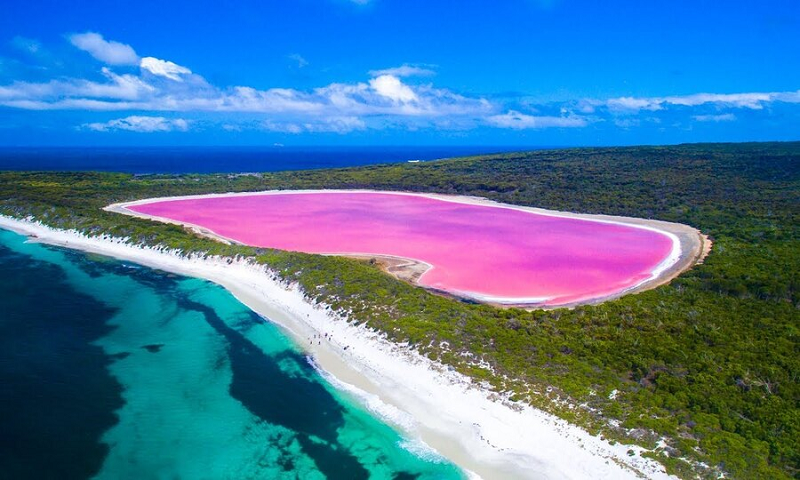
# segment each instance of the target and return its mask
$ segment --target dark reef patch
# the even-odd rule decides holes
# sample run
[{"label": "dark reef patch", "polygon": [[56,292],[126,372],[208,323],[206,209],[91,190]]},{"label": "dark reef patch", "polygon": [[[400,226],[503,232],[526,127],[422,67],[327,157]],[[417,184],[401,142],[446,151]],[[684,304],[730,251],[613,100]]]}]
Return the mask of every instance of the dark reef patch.
[{"label": "dark reef patch", "polygon": [[[309,455],[328,479],[366,479],[370,474],[349,451],[339,448],[337,442],[337,431],[343,424],[343,408],[320,383],[310,380],[304,376],[287,376],[279,367],[281,361],[288,359],[312,375],[314,371],[301,354],[291,351],[282,352],[274,357],[267,356],[240,333],[226,325],[212,308],[184,297],[180,301],[182,307],[202,313],[208,324],[227,340],[231,368],[233,376],[230,388],[231,396],[237,399],[251,412],[269,423],[283,426],[297,433],[299,441],[305,453]],[[257,320],[257,315],[251,314]]]},{"label": "dark reef patch", "polygon": [[107,369],[112,359],[93,343],[113,330],[107,323],[116,311],[70,287],[60,267],[13,252],[0,243],[0,387],[0,417],[2,424],[0,439],[0,477],[12,479],[81,479],[90,477],[99,471],[110,447],[101,442],[102,434],[118,421],[115,411],[123,405],[122,388]]}]

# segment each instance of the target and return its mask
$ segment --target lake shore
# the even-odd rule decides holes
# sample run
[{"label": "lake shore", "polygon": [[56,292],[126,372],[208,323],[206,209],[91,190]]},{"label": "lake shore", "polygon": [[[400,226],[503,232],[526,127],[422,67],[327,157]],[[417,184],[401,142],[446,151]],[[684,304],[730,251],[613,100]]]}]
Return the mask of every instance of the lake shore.
[{"label": "lake shore", "polygon": [[374,193],[422,197],[441,201],[509,210],[521,211],[541,216],[572,219],[597,223],[617,225],[654,232],[668,237],[672,245],[670,253],[649,272],[649,277],[620,290],[592,294],[566,302],[549,303],[549,297],[514,298],[493,296],[476,292],[442,290],[428,287],[420,281],[434,266],[417,258],[410,258],[389,254],[371,254],[358,252],[329,254],[364,259],[375,259],[384,271],[402,280],[446,296],[477,301],[501,307],[544,308],[557,308],[600,303],[629,294],[651,289],[666,283],[704,259],[710,249],[711,241],[696,229],[686,225],[656,220],[616,216],[574,213],[499,203],[485,198],[454,195],[393,191],[361,190],[332,190],[271,190],[265,191],[148,198],[129,202],[117,203],[104,207],[108,211],[183,226],[200,235],[226,243],[239,243],[235,239],[224,236],[200,225],[136,211],[132,207],[160,202],[250,196],[332,193]]},{"label": "lake shore", "polygon": [[203,278],[223,286],[254,311],[281,326],[313,360],[323,374],[335,385],[356,398],[368,409],[405,433],[422,452],[433,450],[480,478],[495,479],[516,478],[670,478],[660,464],[640,456],[644,449],[607,442],[552,416],[494,393],[444,366],[421,356],[406,346],[390,343],[379,333],[351,323],[325,306],[310,304],[296,286],[283,284],[265,268],[246,261],[221,258],[186,257],[175,252],[129,245],[125,240],[106,237],[86,237],[75,232],[56,230],[34,223],[0,216],[0,227],[31,236],[33,240],[108,256],[179,274]]}]

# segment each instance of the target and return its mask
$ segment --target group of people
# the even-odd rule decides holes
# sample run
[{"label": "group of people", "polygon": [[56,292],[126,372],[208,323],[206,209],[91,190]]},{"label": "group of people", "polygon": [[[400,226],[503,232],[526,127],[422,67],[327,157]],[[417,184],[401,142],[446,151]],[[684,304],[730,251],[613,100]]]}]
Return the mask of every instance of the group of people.
[{"label": "group of people", "polygon": [[[313,345],[314,340],[316,340],[318,345],[321,345],[321,340],[324,339],[328,341],[333,341],[333,337],[331,334],[330,337],[326,331],[323,335],[318,334],[314,334],[314,335],[308,338],[310,346],[311,345]],[[349,345],[345,345],[343,348],[345,351],[349,349]]]}]

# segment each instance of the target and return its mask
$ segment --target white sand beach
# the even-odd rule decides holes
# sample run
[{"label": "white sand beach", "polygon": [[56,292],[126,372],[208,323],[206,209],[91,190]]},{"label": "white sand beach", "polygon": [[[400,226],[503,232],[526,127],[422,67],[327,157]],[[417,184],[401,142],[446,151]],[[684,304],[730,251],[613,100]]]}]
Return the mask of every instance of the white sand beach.
[{"label": "white sand beach", "polygon": [[[123,239],[83,236],[75,232],[56,230],[34,223],[0,216],[0,227],[31,236],[32,240],[104,255],[179,274],[207,279],[228,289],[242,302],[267,319],[278,324],[306,350],[320,370],[331,382],[359,399],[364,406],[406,434],[410,441],[409,448],[436,452],[463,468],[476,478],[493,479],[600,479],[671,478],[657,462],[641,457],[642,448],[618,444],[614,445],[537,409],[511,401],[472,382],[468,378],[422,356],[405,346],[388,342],[377,332],[352,324],[326,307],[309,303],[296,286],[283,284],[265,268],[244,261],[215,258],[184,257],[178,253],[130,245]],[[309,345],[309,336],[326,334],[331,339]]]}]

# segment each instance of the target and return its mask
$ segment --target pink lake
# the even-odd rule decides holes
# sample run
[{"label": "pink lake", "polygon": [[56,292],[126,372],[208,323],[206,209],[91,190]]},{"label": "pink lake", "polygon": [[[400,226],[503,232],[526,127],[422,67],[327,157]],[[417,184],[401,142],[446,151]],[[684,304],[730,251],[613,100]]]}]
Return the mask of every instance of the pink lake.
[{"label": "pink lake", "polygon": [[624,291],[652,277],[654,271],[673,254],[673,239],[663,232],[619,224],[547,215],[483,204],[467,203],[412,194],[365,192],[299,192],[242,195],[166,200],[127,206],[131,211],[206,228],[221,236],[249,245],[312,253],[389,255],[421,261],[433,266],[418,279],[421,285],[479,299],[507,303],[537,303],[547,305],[560,305],[600,298]]}]

